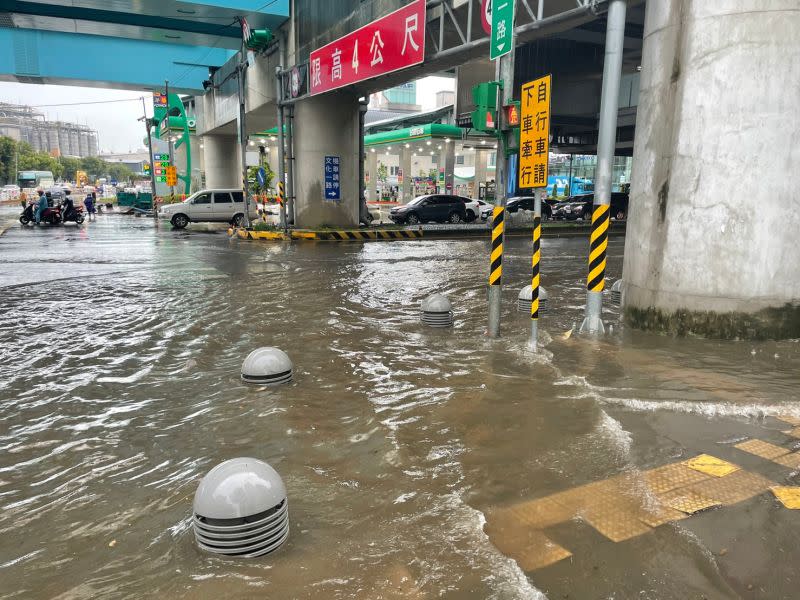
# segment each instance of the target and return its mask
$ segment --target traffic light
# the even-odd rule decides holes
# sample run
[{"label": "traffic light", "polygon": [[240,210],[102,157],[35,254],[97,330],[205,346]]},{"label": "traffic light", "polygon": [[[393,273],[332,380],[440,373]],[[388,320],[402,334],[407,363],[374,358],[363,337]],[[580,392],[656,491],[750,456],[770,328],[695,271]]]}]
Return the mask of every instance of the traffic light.
[{"label": "traffic light", "polygon": [[177,185],[177,170],[175,166],[166,166],[166,184],[171,187]]},{"label": "traffic light", "polygon": [[521,126],[520,125],[520,101],[513,101],[509,104],[503,106],[503,113],[504,119],[500,126],[504,129],[509,129]]},{"label": "traffic light", "polygon": [[499,90],[502,88],[502,83],[498,81],[480,83],[473,87],[473,100],[476,107],[472,114],[472,127],[478,131],[489,132],[493,132],[498,129],[497,116],[497,98]]}]

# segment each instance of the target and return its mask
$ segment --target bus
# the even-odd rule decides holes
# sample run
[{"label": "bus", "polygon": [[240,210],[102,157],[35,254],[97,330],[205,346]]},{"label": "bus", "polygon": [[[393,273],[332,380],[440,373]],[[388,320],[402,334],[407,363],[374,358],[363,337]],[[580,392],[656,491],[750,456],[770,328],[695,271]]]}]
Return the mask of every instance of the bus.
[{"label": "bus", "polygon": [[55,185],[55,180],[51,171],[19,171],[17,180],[21,190],[40,189],[46,189]]}]

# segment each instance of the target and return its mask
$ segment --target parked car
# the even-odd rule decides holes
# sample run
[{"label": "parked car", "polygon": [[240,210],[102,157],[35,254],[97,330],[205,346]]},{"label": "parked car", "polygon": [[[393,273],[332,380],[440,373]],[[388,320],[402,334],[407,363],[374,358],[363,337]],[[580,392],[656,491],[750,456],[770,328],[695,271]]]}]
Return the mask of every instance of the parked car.
[{"label": "parked car", "polygon": [[389,215],[390,219],[397,224],[406,223],[411,224],[424,223],[432,221],[439,222],[461,223],[467,221],[465,199],[459,196],[440,194],[418,196],[405,205],[392,208]]},{"label": "parked car", "polygon": [[[522,221],[533,221],[533,215],[535,198],[531,196],[517,196],[508,199],[506,205],[506,219]],[[542,221],[546,221],[552,218],[553,214],[552,203],[543,199],[541,206]],[[482,212],[482,218],[487,221],[491,222],[494,205],[488,205]]]},{"label": "parked car", "polygon": [[491,214],[491,209],[495,206],[483,200],[474,200],[478,205],[479,212],[477,219],[486,221],[487,208],[488,210],[488,214]]},{"label": "parked car", "polygon": [[481,201],[472,199],[467,197],[459,197],[464,201],[466,213],[466,221],[471,222],[480,219],[481,209]]},{"label": "parked car", "polygon": [[[242,189],[211,189],[196,192],[180,203],[162,205],[158,213],[159,218],[169,220],[174,227],[181,229],[187,226],[189,222],[227,222],[237,226],[242,224],[244,220],[244,201]],[[249,215],[251,220],[258,218],[256,202],[249,202],[250,211]]]},{"label": "parked car", "polygon": [[[585,194],[571,197],[564,201],[557,203],[556,208],[553,213],[553,218],[565,220],[591,220],[591,216],[593,209],[594,194]],[[627,193],[617,192],[611,193],[610,206],[610,213],[612,218],[619,220],[627,218],[629,196]]]}]

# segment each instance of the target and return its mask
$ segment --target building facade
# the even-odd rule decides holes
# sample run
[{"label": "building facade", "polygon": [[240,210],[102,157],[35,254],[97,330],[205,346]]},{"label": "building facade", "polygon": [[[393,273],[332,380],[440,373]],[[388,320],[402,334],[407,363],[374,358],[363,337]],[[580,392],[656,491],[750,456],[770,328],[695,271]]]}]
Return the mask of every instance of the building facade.
[{"label": "building facade", "polygon": [[78,157],[96,156],[98,152],[98,141],[97,132],[89,127],[79,124],[60,121],[48,121],[44,114],[28,106],[0,103],[0,136],[6,136],[20,142],[26,142],[36,151],[47,152],[53,156]]}]

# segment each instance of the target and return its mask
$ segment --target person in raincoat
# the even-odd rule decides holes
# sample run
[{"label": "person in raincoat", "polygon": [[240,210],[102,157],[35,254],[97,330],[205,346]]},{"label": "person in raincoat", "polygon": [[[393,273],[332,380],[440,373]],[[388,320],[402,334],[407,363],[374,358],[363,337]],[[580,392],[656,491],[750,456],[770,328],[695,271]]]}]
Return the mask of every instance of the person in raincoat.
[{"label": "person in raincoat", "polygon": [[38,202],[34,214],[35,222],[37,225],[40,224],[41,217],[42,215],[48,207],[48,202],[46,194],[42,190],[38,190],[39,197],[38,198]]}]

